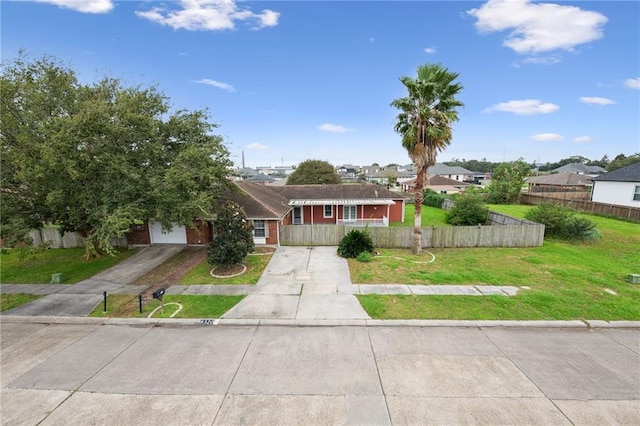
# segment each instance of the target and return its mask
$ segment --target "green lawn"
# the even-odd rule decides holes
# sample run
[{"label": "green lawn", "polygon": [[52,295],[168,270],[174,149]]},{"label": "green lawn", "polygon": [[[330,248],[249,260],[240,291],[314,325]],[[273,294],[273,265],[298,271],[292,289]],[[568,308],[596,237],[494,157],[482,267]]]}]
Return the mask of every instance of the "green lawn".
[{"label": "green lawn", "polygon": [[42,297],[41,295],[36,295],[20,293],[15,294],[0,294],[0,312],[9,310],[32,301],[38,299]]},{"label": "green lawn", "polygon": [[227,278],[216,278],[210,275],[212,266],[205,260],[195,267],[190,270],[182,279],[181,284],[187,285],[208,284],[256,284],[271,258],[271,254],[257,254],[253,255],[249,254],[242,263],[247,267],[247,271],[239,276]]},{"label": "green lawn", "polygon": [[[600,240],[579,244],[546,238],[543,247],[531,248],[488,248],[431,250],[436,257],[435,263],[427,264],[412,263],[411,260],[426,261],[432,258],[428,254],[418,257],[412,255],[409,250],[380,250],[382,255],[401,257],[405,260],[378,257],[368,264],[349,260],[353,283],[457,284],[479,284],[529,286],[531,290],[521,289],[517,297],[413,296],[358,296],[364,307],[375,318],[539,319],[614,319],[640,320],[640,286],[625,283],[626,275],[640,272],[640,224],[589,215],[603,235]],[[524,215],[529,206],[491,206],[492,210],[520,217]],[[615,295],[608,293],[605,289],[613,291]]]},{"label": "green lawn", "polygon": [[[196,295],[165,295],[163,299],[166,306],[164,312],[158,311],[152,318],[169,318],[172,313],[178,308],[174,305],[169,305],[169,303],[180,303],[184,308],[173,318],[218,318],[242,300],[245,296],[218,296]],[[92,317],[146,318],[154,309],[160,306],[160,302],[154,299],[143,303],[143,312],[139,313],[139,301],[137,296],[133,295],[111,294],[107,298],[107,313],[104,313],[102,302],[88,315]]]},{"label": "green lawn", "polygon": [[[422,227],[433,226],[450,226],[445,221],[446,210],[445,210],[428,206],[422,206]],[[415,204],[406,204],[405,209],[404,222],[390,222],[388,226],[395,227],[413,227],[415,212]]]},{"label": "green lawn", "polygon": [[85,248],[68,248],[66,249],[52,249],[27,255],[22,257],[18,251],[9,249],[1,255],[0,282],[5,283],[24,283],[43,284],[51,282],[51,275],[55,273],[62,273],[65,279],[64,283],[73,284],[88,278],[112,266],[134,254],[138,250],[119,250],[115,256],[106,256],[89,260],[84,260]]}]

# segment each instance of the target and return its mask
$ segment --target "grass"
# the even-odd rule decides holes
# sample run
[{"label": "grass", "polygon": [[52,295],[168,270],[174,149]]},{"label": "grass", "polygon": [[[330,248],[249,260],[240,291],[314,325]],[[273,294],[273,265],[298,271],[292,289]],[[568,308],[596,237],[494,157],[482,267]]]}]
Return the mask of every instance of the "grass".
[{"label": "grass", "polygon": [[42,297],[41,295],[36,295],[20,293],[14,294],[0,294],[0,312],[6,311],[27,303],[33,301]]},{"label": "grass", "polygon": [[106,256],[89,260],[84,260],[85,248],[67,248],[65,249],[49,249],[45,251],[28,254],[23,256],[18,250],[8,250],[1,255],[0,282],[21,284],[21,283],[44,284],[50,282],[52,273],[62,273],[64,277],[64,283],[72,284],[86,279],[116,264],[134,254],[137,250],[119,250],[115,256]]},{"label": "grass", "polygon": [[[450,226],[445,221],[446,210],[422,205],[422,227],[433,226]],[[404,222],[390,222],[389,227],[413,227],[415,212],[415,204],[406,204],[405,209]]]},{"label": "grass", "polygon": [[[554,239],[545,239],[543,247],[529,248],[485,248],[432,250],[437,260],[430,264],[411,263],[411,260],[428,261],[430,255],[414,256],[407,249],[380,250],[382,255],[401,257],[403,259],[377,258],[366,264],[349,259],[352,281],[356,283],[455,284],[478,284],[528,286],[531,290],[521,289],[516,297],[483,296],[479,297],[455,296],[389,296],[363,295],[358,298],[373,318],[506,319],[573,319],[640,320],[640,286],[634,286],[625,282],[626,275],[640,271],[640,225],[614,219],[589,215],[603,235],[600,239],[585,243],[572,243]],[[525,206],[491,206],[492,210],[520,217],[531,207]],[[613,290],[617,295],[608,294],[605,289]]]},{"label": "grass", "polygon": [[[218,295],[214,296],[200,295],[165,295],[163,299],[166,306],[164,312],[159,311],[152,317],[157,318],[169,318],[172,313],[177,309],[176,305],[166,305],[170,302],[182,304],[183,308],[174,318],[218,318],[242,300],[245,296],[222,296]],[[153,299],[143,303],[143,312],[139,313],[139,303],[138,296],[118,294],[111,294],[107,296],[107,313],[103,313],[103,306],[102,302],[88,315],[92,317],[146,318],[154,309],[160,306],[160,301]]]},{"label": "grass", "polygon": [[181,280],[181,284],[187,285],[210,284],[256,284],[271,259],[271,254],[263,254],[259,255],[248,255],[242,263],[247,267],[247,271],[239,276],[227,278],[216,278],[211,276],[210,273],[212,266],[208,263],[206,259],[198,265],[190,270]]}]

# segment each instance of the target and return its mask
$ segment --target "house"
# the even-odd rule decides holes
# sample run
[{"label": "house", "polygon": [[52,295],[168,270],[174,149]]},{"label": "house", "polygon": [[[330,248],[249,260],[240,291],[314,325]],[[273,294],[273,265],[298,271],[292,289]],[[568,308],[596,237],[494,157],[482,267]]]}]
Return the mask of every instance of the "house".
[{"label": "house", "polygon": [[356,181],[358,177],[359,167],[350,164],[346,164],[338,167],[336,169],[337,174],[340,176],[343,181],[352,182]]},{"label": "house", "polygon": [[594,202],[640,208],[640,162],[627,166],[607,173],[592,179],[593,183],[592,198],[590,199]]},{"label": "house", "polygon": [[605,169],[599,166],[588,166],[584,164],[578,163],[569,163],[553,170],[552,169],[552,173],[572,173],[592,176],[594,177],[606,173]]},{"label": "house", "polygon": [[[279,245],[280,226],[291,225],[342,224],[354,226],[388,226],[389,222],[400,222],[404,220],[405,199],[398,194],[374,184],[269,186],[246,181],[234,182],[238,190],[227,192],[222,199],[237,202],[245,211],[247,218],[253,224],[254,243],[259,244]],[[127,235],[129,245],[172,244],[205,245],[211,242],[213,233],[211,223],[213,219],[193,221],[197,231],[189,227],[175,225],[171,231],[165,232],[159,224],[151,223],[136,226]]]},{"label": "house", "polygon": [[[441,194],[455,194],[464,191],[470,184],[452,179],[436,175],[433,175],[428,177],[427,181],[425,182],[424,189],[430,189]],[[416,178],[401,184],[403,191],[411,193],[415,191]]]},{"label": "house", "polygon": [[578,192],[580,191],[585,192],[590,190],[592,186],[591,178],[583,174],[571,173],[558,173],[560,174],[540,175],[542,176],[531,177],[526,180],[529,192],[564,192],[573,191]]},{"label": "house", "polygon": [[447,178],[462,182],[464,181],[471,182],[474,180],[474,173],[462,167],[458,166],[449,166],[445,164],[441,163],[436,163],[435,165],[428,168],[427,173],[429,176],[436,175]]}]

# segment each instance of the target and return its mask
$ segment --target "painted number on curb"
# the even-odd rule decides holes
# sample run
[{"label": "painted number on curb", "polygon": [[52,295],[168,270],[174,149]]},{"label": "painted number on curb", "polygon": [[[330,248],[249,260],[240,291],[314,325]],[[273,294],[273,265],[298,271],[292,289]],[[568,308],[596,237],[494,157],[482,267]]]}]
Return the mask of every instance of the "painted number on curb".
[{"label": "painted number on curb", "polygon": [[216,319],[201,319],[200,322],[201,325],[216,325],[218,324],[218,320]]}]

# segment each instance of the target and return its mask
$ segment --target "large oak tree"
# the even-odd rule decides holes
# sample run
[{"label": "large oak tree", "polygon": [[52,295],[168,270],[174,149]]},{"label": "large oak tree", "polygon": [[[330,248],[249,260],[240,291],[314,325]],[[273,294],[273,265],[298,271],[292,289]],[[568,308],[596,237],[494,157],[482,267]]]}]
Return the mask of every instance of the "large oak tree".
[{"label": "large oak tree", "polygon": [[123,236],[134,224],[153,219],[169,229],[172,223],[191,225],[194,218],[209,218],[219,195],[228,185],[227,174],[230,163],[222,138],[211,133],[216,125],[210,122],[206,111],[170,111],[169,99],[155,87],[125,86],[119,79],[107,78],[88,84],[81,83],[74,72],[55,59],[47,57],[32,59],[22,56],[3,66],[0,81],[0,111],[2,238],[6,241],[17,240],[29,230],[49,223],[59,226],[62,232],[78,231],[86,240],[87,257],[112,252],[112,240]]}]

